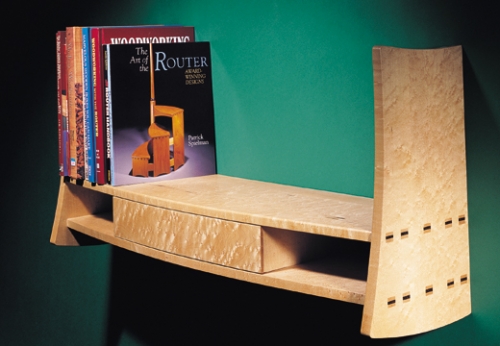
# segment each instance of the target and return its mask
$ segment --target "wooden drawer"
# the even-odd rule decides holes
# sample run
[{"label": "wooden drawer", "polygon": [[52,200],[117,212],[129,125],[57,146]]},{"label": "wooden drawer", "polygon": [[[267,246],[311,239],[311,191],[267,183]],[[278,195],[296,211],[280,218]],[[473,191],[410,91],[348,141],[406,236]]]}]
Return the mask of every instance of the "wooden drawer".
[{"label": "wooden drawer", "polygon": [[156,207],[120,198],[113,197],[113,219],[115,236],[162,251],[195,259],[238,269],[259,273],[263,273],[290,266],[319,255],[324,252],[320,236],[224,220]]}]

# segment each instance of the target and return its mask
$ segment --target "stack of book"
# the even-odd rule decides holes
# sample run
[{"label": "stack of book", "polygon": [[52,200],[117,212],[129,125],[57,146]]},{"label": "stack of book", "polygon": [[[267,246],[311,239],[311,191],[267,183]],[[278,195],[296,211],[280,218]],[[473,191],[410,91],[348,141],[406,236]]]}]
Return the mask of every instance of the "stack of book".
[{"label": "stack of book", "polygon": [[212,86],[210,45],[206,42],[194,42],[194,27],[172,26],[131,26],[127,27],[69,27],[56,33],[59,166],[60,175],[97,184],[121,185],[197,176],[216,173],[214,112]]}]

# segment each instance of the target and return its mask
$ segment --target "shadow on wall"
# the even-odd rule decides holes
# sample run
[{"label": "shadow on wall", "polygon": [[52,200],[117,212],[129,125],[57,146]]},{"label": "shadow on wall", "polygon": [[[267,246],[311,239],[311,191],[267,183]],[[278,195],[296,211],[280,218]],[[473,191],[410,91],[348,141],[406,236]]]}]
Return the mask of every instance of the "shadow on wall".
[{"label": "shadow on wall", "polygon": [[366,344],[389,345],[396,344],[395,340],[372,340],[360,334],[362,306],[260,286],[197,271],[166,263],[113,247],[111,282],[109,301],[107,346],[121,345],[128,338],[145,345],[186,344],[205,343],[210,340],[231,342],[229,344],[257,344],[267,340],[279,340],[281,344],[305,339],[312,344],[329,343],[341,333],[352,344]]}]

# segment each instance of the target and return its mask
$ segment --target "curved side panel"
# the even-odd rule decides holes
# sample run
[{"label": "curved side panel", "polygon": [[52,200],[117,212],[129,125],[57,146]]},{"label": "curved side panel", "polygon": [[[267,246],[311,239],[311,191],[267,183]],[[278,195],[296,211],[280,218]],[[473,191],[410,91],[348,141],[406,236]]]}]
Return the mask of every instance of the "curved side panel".
[{"label": "curved side panel", "polygon": [[413,50],[388,47],[374,47],[373,54],[375,98],[375,125],[376,139],[374,205],[372,239],[366,297],[361,332],[374,338],[403,336],[420,333],[444,326],[471,313],[465,144],[462,62],[461,46],[447,48],[427,50]]},{"label": "curved side panel", "polygon": [[112,196],[69,183],[65,183],[65,177],[61,177],[58,198],[50,242],[55,245],[66,246],[91,245],[95,244],[94,240],[79,238],[68,228],[67,223],[68,219],[80,216],[101,213],[107,211],[111,211],[112,205]]}]

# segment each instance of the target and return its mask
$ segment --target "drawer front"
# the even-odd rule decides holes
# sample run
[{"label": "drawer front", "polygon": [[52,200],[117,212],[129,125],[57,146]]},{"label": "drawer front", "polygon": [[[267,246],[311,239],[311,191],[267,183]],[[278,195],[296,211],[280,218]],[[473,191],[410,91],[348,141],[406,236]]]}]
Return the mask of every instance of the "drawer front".
[{"label": "drawer front", "polygon": [[143,245],[178,255],[240,269],[259,273],[263,271],[263,232],[260,226],[251,225],[186,213],[151,206],[114,197],[113,202],[113,215],[115,231],[115,236]]}]

